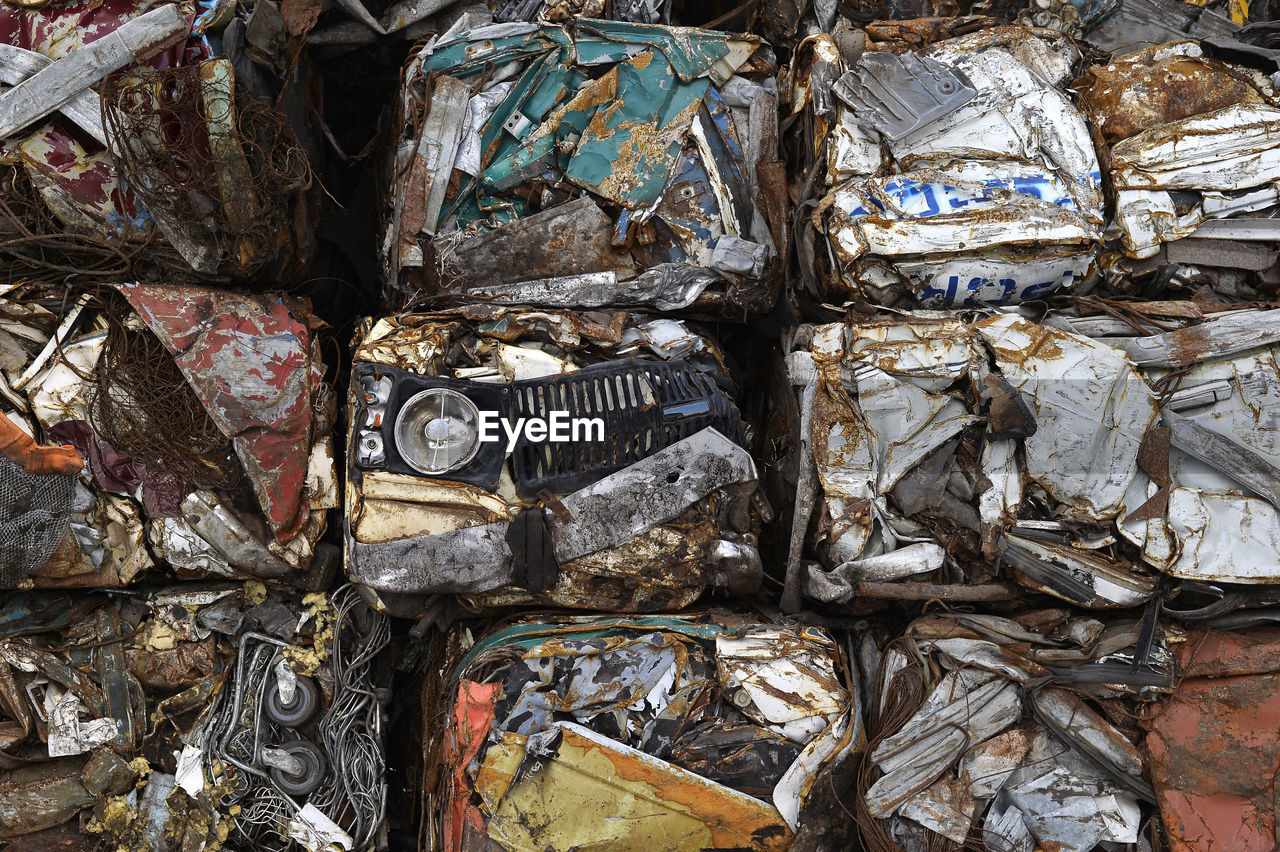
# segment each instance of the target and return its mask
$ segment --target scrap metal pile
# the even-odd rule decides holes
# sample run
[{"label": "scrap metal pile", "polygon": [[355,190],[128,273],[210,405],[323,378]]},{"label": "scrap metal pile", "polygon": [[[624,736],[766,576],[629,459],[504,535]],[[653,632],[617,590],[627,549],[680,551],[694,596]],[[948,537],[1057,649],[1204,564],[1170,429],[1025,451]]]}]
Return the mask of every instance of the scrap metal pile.
[{"label": "scrap metal pile", "polygon": [[0,0],[0,849],[349,852],[523,850],[1274,850],[1280,743],[1280,14],[1267,0],[752,1],[742,5],[661,0],[178,0]]}]

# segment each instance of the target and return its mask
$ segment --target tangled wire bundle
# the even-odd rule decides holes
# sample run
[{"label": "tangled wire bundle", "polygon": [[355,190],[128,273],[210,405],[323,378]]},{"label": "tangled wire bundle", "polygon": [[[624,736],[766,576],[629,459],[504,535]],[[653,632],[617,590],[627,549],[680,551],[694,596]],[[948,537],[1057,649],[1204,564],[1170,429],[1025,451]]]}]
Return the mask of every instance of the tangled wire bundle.
[{"label": "tangled wire bundle", "polygon": [[161,279],[171,281],[182,281],[191,278],[189,266],[170,248],[159,241],[122,242],[77,232],[65,226],[45,207],[25,170],[19,164],[0,164],[0,273],[0,284],[19,283],[61,284],[70,277],[82,277],[97,282]]},{"label": "tangled wire bundle", "polygon": [[133,310],[120,295],[107,295],[102,312],[109,326],[104,348],[95,371],[91,408],[94,429],[110,446],[142,463],[152,472],[180,477],[191,486],[230,490],[238,486],[243,472],[230,439],[218,429],[161,341],[149,331],[129,322]]},{"label": "tangled wire bundle", "polygon": [[281,230],[288,228],[293,198],[312,183],[307,157],[282,114],[236,89],[218,86],[217,77],[208,70],[214,62],[177,68],[136,70],[104,79],[100,91],[107,142],[121,174],[168,237],[198,271],[247,278],[262,270],[290,240]]}]

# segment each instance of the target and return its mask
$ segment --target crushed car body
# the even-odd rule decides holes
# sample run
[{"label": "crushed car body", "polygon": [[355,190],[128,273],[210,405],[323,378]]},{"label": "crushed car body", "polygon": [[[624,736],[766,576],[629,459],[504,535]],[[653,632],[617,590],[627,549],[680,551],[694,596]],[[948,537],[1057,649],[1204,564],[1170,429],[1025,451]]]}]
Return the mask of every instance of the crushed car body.
[{"label": "crushed car body", "polygon": [[825,630],[784,623],[772,624],[727,612],[688,617],[592,618],[564,621],[526,619],[482,638],[442,678],[441,694],[447,726],[434,732],[437,788],[426,792],[438,831],[431,848],[462,849],[492,842],[502,849],[569,848],[590,845],[639,850],[657,844],[672,850],[719,848],[788,849],[802,807],[822,763],[860,750],[862,741],[856,685],[839,646]]},{"label": "crushed car body", "polygon": [[473,299],[550,307],[650,306],[665,311],[690,308],[705,314],[738,316],[770,309],[778,293],[777,258],[785,241],[784,189],[776,145],[777,109],[769,52],[755,36],[579,17],[567,26],[511,21],[440,35],[411,56],[405,75],[401,123],[411,131],[397,144],[383,249],[392,291],[466,294]]},{"label": "crushed car body", "polygon": [[319,326],[304,306],[276,296],[237,294],[194,287],[121,285],[64,305],[62,296],[11,290],[3,303],[9,316],[0,328],[6,354],[3,420],[6,546],[5,587],[120,587],[143,579],[152,567],[168,567],[185,578],[250,577],[324,582],[337,566],[336,551],[316,548],[338,496],[331,432],[335,413],[314,333]]},{"label": "crushed car body", "polygon": [[751,593],[763,579],[756,543],[761,515],[757,470],[746,444],[732,384],[716,344],[674,319],[648,319],[623,312],[580,313],[480,306],[458,310],[390,317],[366,324],[352,370],[348,457],[346,547],[348,575],[390,604],[403,597],[459,593],[477,606],[531,603],[625,611],[680,609],[692,603],[709,587]]},{"label": "crushed car body", "polygon": [[900,580],[981,586],[1008,578],[1086,608],[1124,608],[1142,605],[1156,593],[1160,574],[1191,581],[1247,585],[1280,582],[1271,532],[1277,522],[1271,440],[1264,412],[1279,382],[1273,349],[1279,318],[1269,310],[1205,312],[1187,303],[1145,304],[1154,334],[1106,315],[1048,314],[1040,323],[1006,312],[970,321],[944,313],[884,313],[798,329],[787,361],[798,461],[788,580],[790,589],[826,603],[842,603]]},{"label": "crushed car body", "polygon": [[1022,301],[1069,289],[1089,275],[1105,225],[1100,169],[1085,120],[1066,90],[1081,59],[1077,47],[1060,32],[1004,25],[934,42],[918,50],[889,29],[883,39],[867,37],[843,53],[831,34],[814,35],[804,49],[805,63],[791,68],[790,112],[804,124],[800,161],[807,170],[793,174],[796,194],[813,199],[810,218],[816,233],[806,232],[801,258],[803,282],[816,296],[836,303],[858,297],[880,304],[958,306]]}]

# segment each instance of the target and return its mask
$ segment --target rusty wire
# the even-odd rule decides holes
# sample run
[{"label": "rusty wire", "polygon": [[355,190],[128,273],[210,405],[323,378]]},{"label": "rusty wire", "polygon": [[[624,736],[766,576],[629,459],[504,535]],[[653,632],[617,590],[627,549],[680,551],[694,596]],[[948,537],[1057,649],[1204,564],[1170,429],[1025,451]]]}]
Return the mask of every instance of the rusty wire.
[{"label": "rusty wire", "polygon": [[196,487],[232,490],[241,482],[243,472],[230,439],[219,430],[162,342],[150,331],[140,326],[126,300],[118,294],[106,293],[101,312],[108,329],[103,351],[96,366],[90,396],[90,414],[95,431],[116,450],[132,457],[156,475],[173,475]]},{"label": "rusty wire", "polygon": [[155,237],[131,242],[74,232],[56,218],[45,206],[25,169],[16,164],[0,164],[0,269],[4,269],[3,283],[62,284],[69,279],[83,278],[96,283],[156,278],[171,281],[192,279],[190,268],[174,250]]},{"label": "rusty wire", "polygon": [[1076,296],[1075,301],[1078,307],[1087,310],[1095,310],[1126,323],[1142,337],[1151,333],[1149,327],[1153,327],[1162,332],[1171,331],[1181,327],[1175,324],[1162,322],[1138,309],[1138,304],[1115,298],[1109,298],[1091,295]]},{"label": "rusty wire", "polygon": [[911,662],[893,674],[889,682],[885,682],[886,667],[882,665],[876,677],[876,686],[867,719],[867,743],[857,777],[855,806],[858,832],[863,848],[871,852],[899,852],[899,847],[888,831],[888,820],[877,819],[871,815],[865,798],[867,792],[883,773],[872,761],[870,755],[883,740],[895,733],[910,719],[923,703],[925,698],[927,673],[912,640],[901,638],[890,643],[882,651],[886,657],[894,647],[907,655]]},{"label": "rusty wire", "polygon": [[122,179],[131,187],[147,210],[172,229],[182,229],[185,238],[211,251],[220,272],[247,278],[262,270],[287,240],[280,237],[290,224],[293,199],[311,185],[312,175],[307,157],[283,114],[236,88],[234,98],[206,97],[208,85],[202,76],[203,64],[177,68],[136,70],[107,77],[101,87],[103,121],[110,149]]}]

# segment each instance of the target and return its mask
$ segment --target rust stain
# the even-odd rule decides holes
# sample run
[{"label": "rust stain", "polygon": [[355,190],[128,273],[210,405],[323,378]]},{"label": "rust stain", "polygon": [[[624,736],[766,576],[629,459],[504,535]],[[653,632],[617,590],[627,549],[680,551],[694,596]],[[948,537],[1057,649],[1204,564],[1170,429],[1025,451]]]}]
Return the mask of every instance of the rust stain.
[{"label": "rust stain", "polygon": [[1148,764],[1172,850],[1274,850],[1276,837],[1275,780],[1280,771],[1280,665],[1280,629],[1268,628],[1229,634],[1190,631],[1180,653],[1189,662],[1188,671],[1213,676],[1184,678],[1173,695],[1156,705],[1147,722],[1148,733],[1145,743]]},{"label": "rust stain", "polygon": [[1171,350],[1171,358],[1176,366],[1183,366],[1193,364],[1214,354],[1217,349],[1209,337],[1204,326],[1191,326],[1168,333]]},{"label": "rust stain", "polygon": [[1137,52],[1109,65],[1092,67],[1075,85],[1083,107],[1107,143],[1112,143],[1164,124],[1207,113],[1236,104],[1265,104],[1271,102],[1245,74],[1220,61],[1206,57],[1168,56],[1157,58],[1157,53],[1169,51],[1167,44]]}]

